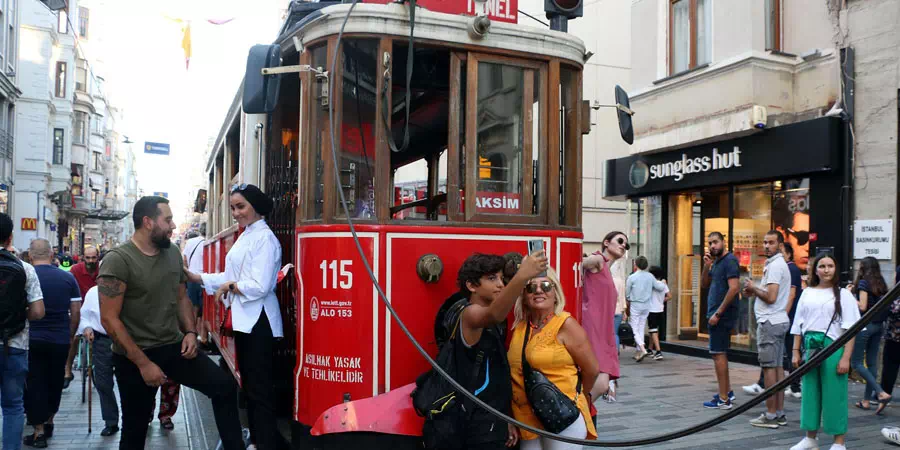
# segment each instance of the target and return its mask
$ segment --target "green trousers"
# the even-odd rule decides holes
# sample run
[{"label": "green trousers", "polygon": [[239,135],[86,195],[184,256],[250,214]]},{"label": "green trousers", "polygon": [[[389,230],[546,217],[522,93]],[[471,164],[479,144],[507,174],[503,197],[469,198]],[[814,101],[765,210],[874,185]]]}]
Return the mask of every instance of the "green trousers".
[{"label": "green trousers", "polygon": [[[847,432],[848,422],[848,374],[841,375],[837,373],[838,364],[844,353],[845,349],[841,348],[824,361],[820,366],[812,370],[802,377],[801,429],[805,431],[818,431],[821,423],[825,434],[832,435],[842,435]],[[807,332],[804,337],[805,348],[815,348],[829,345],[834,341],[820,332]]]}]

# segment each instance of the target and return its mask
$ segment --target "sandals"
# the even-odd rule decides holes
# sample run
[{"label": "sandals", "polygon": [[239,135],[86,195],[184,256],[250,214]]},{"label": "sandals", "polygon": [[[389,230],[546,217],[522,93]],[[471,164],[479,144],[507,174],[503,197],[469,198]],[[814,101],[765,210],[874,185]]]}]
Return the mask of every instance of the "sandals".
[{"label": "sandals", "polygon": [[879,405],[877,409],[876,410],[875,414],[881,416],[889,403],[892,401],[893,397],[889,396],[888,398],[884,399],[878,399]]},{"label": "sandals", "polygon": [[161,428],[165,429],[166,430],[173,430],[174,428],[174,424],[170,418],[169,419],[161,420]]},{"label": "sandals", "polygon": [[68,388],[70,385],[70,384],[74,379],[74,375],[70,375],[68,376],[64,376],[64,380],[63,387],[64,390]]},{"label": "sandals", "polygon": [[854,406],[859,409],[866,410],[872,410],[871,405],[867,407],[868,406],[863,406],[862,400],[858,401],[857,401]]}]

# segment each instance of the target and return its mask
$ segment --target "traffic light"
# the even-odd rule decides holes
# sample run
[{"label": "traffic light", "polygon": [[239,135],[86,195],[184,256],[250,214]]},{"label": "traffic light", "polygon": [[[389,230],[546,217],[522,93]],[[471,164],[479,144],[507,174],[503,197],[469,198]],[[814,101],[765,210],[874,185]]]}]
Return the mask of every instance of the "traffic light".
[{"label": "traffic light", "polygon": [[544,0],[544,7],[546,16],[550,21],[551,29],[564,32],[567,31],[567,20],[577,18],[583,16],[583,0]]},{"label": "traffic light", "polygon": [[544,8],[548,19],[551,19],[555,16],[560,16],[571,19],[583,16],[583,0],[544,0]]}]

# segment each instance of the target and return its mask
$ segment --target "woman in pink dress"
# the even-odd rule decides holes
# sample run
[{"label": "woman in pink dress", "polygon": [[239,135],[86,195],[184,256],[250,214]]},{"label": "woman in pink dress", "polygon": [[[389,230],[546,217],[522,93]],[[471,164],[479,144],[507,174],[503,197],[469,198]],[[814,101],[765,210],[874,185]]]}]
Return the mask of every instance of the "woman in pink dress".
[{"label": "woman in pink dress", "polygon": [[[617,331],[613,325],[618,294],[610,268],[611,264],[624,256],[629,247],[627,237],[623,232],[613,231],[605,236],[602,243],[602,250],[587,257],[583,260],[584,278],[582,309],[583,326],[600,365],[600,374],[591,392],[593,398],[606,394],[619,376],[619,364],[615,338]],[[614,398],[614,390],[608,393]]]}]

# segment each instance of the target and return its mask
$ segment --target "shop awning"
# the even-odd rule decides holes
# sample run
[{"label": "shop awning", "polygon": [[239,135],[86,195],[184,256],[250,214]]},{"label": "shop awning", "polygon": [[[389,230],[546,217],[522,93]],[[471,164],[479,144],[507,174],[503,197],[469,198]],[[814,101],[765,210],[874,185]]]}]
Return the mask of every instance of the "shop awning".
[{"label": "shop awning", "polygon": [[114,210],[102,209],[97,209],[89,212],[87,216],[88,219],[94,219],[106,221],[117,221],[122,219],[126,217],[130,214],[128,211]]}]

